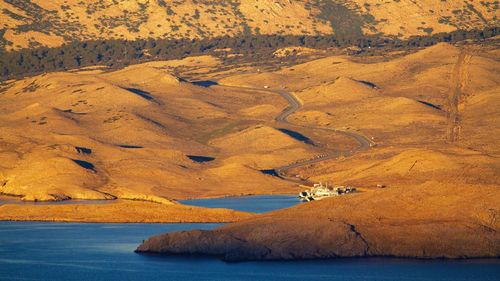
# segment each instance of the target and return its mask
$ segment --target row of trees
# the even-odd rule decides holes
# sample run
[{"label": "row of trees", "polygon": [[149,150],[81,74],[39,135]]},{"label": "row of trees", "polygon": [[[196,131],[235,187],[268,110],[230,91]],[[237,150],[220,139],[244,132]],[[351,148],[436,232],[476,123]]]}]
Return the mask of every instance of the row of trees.
[{"label": "row of trees", "polygon": [[47,48],[25,49],[0,54],[0,75],[3,80],[46,72],[63,70],[95,65],[107,65],[111,67],[120,67],[130,64],[153,60],[160,60],[177,59],[192,55],[209,54],[223,55],[220,50],[230,48],[232,52],[250,55],[258,53],[260,58],[271,54],[275,49],[291,46],[300,46],[319,49],[338,47],[342,48],[351,46],[379,48],[397,48],[429,46],[441,42],[456,42],[468,39],[481,40],[498,35],[499,28],[488,28],[483,30],[460,31],[423,36],[413,37],[404,41],[393,38],[370,36],[366,36],[362,38],[339,39],[334,36],[309,36],[253,35],[237,37],[226,37],[198,40],[179,40],[151,39],[130,41],[122,40],[101,40],[69,43],[56,48]]}]

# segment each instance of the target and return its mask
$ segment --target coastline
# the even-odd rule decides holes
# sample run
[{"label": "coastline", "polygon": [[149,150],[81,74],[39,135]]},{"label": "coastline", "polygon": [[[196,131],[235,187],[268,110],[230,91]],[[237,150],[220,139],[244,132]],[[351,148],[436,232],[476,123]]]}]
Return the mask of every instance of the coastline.
[{"label": "coastline", "polygon": [[[377,256],[433,259],[438,258],[496,258],[500,256],[500,245],[499,222],[494,219],[495,209],[499,202],[498,188],[494,186],[486,187],[439,185],[435,182],[423,185],[400,188],[392,188],[369,193],[363,193],[326,199],[254,216],[246,220],[226,225],[210,231],[200,230],[168,233],[151,237],[137,247],[137,252],[176,255],[180,254],[217,256],[226,261],[282,260]],[[470,195],[466,197],[448,195],[453,193]],[[461,207],[468,203],[468,208]]]},{"label": "coastline", "polygon": [[111,223],[221,223],[236,222],[254,216],[251,213],[219,208],[204,208],[178,204],[173,204],[169,205],[142,201],[122,200],[105,204],[46,204],[40,205],[30,204],[8,204],[0,205],[0,221],[33,221],[56,222]]}]

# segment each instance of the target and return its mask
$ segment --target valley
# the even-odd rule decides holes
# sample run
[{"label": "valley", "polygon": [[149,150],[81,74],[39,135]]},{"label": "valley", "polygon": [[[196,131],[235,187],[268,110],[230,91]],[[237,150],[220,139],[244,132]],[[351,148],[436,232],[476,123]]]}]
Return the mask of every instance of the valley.
[{"label": "valley", "polygon": [[[55,271],[76,280],[85,280],[73,270],[91,270],[86,266],[110,256],[116,258],[120,274],[132,259],[136,276],[158,271],[167,259],[173,263],[164,268],[183,267],[177,278],[198,261],[210,260],[225,270],[234,262],[301,260],[299,265],[322,265],[313,260],[340,262],[342,258],[360,258],[370,266],[372,259],[409,259],[413,267],[416,260],[459,259],[488,259],[485,280],[495,280],[500,247],[500,70],[498,1],[269,0],[194,1],[104,0],[80,1],[0,0],[0,232],[11,233],[0,239],[0,248],[9,246],[0,256],[0,278],[25,267],[32,262],[47,271],[51,266],[73,268]],[[79,253],[86,253],[95,260],[45,263],[43,246],[59,248],[87,236],[93,238],[80,246]],[[319,183],[343,188],[344,192],[331,188],[327,194],[299,202],[298,194]],[[323,271],[332,276],[332,263],[325,269],[302,275],[317,281]],[[16,253],[19,237],[12,233],[22,233],[28,238]],[[32,229],[43,235],[36,239],[26,233]],[[34,260],[24,254],[36,248]],[[349,279],[364,279],[350,271]],[[27,275],[40,279],[39,271]],[[253,280],[246,271],[242,280]]]}]

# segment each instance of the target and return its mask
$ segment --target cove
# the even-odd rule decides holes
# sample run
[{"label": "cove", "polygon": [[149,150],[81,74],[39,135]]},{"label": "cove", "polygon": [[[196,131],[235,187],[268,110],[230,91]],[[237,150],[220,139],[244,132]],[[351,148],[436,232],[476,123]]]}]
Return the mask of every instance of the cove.
[{"label": "cove", "polygon": [[367,259],[340,259],[311,261],[226,263],[214,258],[171,257],[139,255],[132,252],[145,237],[165,232],[195,229],[213,229],[221,224],[97,224],[63,223],[11,222],[0,222],[0,280],[51,280],[55,281],[112,280],[194,280],[216,280],[220,281],[231,280],[251,281],[260,280],[410,280],[453,280],[457,281],[474,280],[497,280],[500,273],[500,262],[496,260],[429,261],[381,258]]},{"label": "cove", "polygon": [[262,213],[290,207],[300,203],[297,196],[287,195],[256,195],[254,196],[240,196],[206,199],[182,200],[178,202],[183,204],[201,207],[212,208],[225,208],[248,212]]},{"label": "cove", "polygon": [[[175,256],[142,255],[133,253],[137,246],[148,237],[168,232],[197,229],[211,230],[223,224],[106,224],[76,223],[6,222],[0,222],[0,280],[52,280],[56,281],[113,280],[191,280],[195,281],[210,280],[224,281],[229,280],[254,281],[259,280],[362,280],[372,281],[385,280],[431,281],[452,280],[460,281],[471,280],[497,280],[500,275],[500,259],[480,260],[425,260],[378,258],[336,259],[327,260],[226,263],[216,258]],[[231,207],[235,209],[259,212],[288,207],[298,203],[296,196],[248,196],[182,201],[186,204],[208,207]]]}]

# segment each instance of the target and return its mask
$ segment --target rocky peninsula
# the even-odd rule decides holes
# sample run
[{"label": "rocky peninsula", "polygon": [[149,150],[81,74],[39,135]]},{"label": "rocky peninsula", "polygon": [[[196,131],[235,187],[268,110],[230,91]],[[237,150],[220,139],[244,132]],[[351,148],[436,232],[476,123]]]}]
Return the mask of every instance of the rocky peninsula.
[{"label": "rocky peninsula", "polygon": [[[388,256],[410,258],[467,258],[500,257],[500,225],[498,219],[498,206],[500,206],[500,190],[494,186],[480,188],[472,186],[465,187],[429,183],[418,187],[396,188],[326,199],[260,215],[210,231],[199,230],[170,233],[151,237],[135,250],[140,253],[155,253],[171,255],[209,255],[219,257],[227,261],[311,259],[347,257]],[[468,196],[450,196],[450,194],[468,194]]]}]

